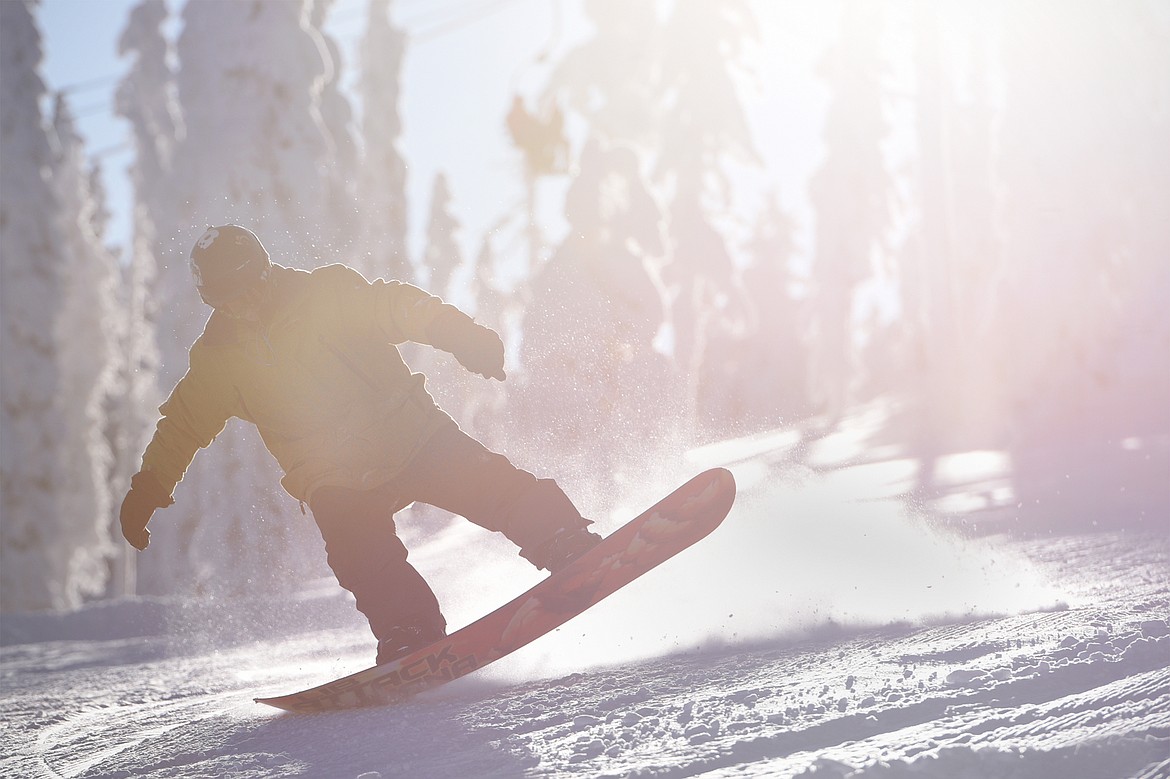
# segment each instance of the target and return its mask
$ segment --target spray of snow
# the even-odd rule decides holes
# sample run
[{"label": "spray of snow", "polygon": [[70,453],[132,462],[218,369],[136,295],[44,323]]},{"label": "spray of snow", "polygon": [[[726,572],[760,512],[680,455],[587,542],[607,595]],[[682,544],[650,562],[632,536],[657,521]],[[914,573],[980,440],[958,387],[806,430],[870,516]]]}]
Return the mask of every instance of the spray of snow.
[{"label": "spray of snow", "polygon": [[[652,657],[718,650],[727,646],[795,641],[830,630],[847,631],[889,625],[915,626],[943,621],[961,621],[1056,608],[1065,600],[1025,559],[991,539],[967,538],[922,519],[903,501],[888,497],[900,492],[915,469],[912,462],[892,460],[875,465],[818,471],[806,465],[774,466],[778,443],[796,446],[796,438],[728,443],[703,454],[732,462],[740,493],[730,516],[713,535],[543,639],[517,652],[507,663],[489,668],[485,677],[509,682],[560,675]],[[416,554],[414,560],[436,586],[452,628],[460,627],[509,600],[539,579],[506,542],[485,543],[480,530],[458,522]],[[603,534],[611,531],[693,474],[697,457],[641,481],[635,499],[613,507],[608,520],[598,521]],[[476,560],[467,561],[467,549],[475,549]]]}]

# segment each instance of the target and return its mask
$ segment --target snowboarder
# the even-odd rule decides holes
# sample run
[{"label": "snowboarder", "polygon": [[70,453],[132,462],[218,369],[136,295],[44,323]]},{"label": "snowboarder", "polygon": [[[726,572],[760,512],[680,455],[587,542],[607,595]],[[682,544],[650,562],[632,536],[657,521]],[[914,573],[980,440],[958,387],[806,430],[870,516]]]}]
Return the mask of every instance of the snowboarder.
[{"label": "snowboarder", "polygon": [[174,504],[172,493],[199,449],[208,446],[233,416],[255,424],[265,444],[285,472],[281,484],[295,498],[309,506],[326,545],[327,559],[341,586],[352,592],[378,641],[377,664],[383,664],[445,636],[446,623],[432,589],[407,559],[408,551],[396,534],[393,514],[416,501],[443,508],[510,539],[533,566],[555,572],[601,540],[558,485],[519,468],[462,431],[425,390],[425,376],[411,373],[395,344],[412,341],[450,352],[463,367],[484,377],[504,381],[504,347],[499,335],[454,307],[407,282],[371,280],[337,263],[308,272],[274,264],[256,234],[236,224],[209,228],[192,248],[190,265],[199,294],[214,311],[189,353],[189,368],[160,409],[161,419],[120,509],[123,537],[140,551],[150,543],[147,525],[155,510]]}]

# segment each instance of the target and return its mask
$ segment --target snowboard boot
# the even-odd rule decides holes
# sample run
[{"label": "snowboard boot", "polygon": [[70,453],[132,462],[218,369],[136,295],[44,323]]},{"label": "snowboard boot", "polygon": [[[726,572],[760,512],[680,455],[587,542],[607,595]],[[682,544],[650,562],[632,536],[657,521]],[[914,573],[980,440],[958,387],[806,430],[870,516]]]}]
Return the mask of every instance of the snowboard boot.
[{"label": "snowboard boot", "polygon": [[382,665],[392,662],[445,637],[446,633],[444,629],[421,621],[415,621],[402,624],[391,629],[379,640],[375,665]]},{"label": "snowboard boot", "polygon": [[539,569],[547,570],[555,574],[601,542],[601,536],[583,528],[563,528],[546,541],[530,551],[522,551],[520,555],[527,559]]}]

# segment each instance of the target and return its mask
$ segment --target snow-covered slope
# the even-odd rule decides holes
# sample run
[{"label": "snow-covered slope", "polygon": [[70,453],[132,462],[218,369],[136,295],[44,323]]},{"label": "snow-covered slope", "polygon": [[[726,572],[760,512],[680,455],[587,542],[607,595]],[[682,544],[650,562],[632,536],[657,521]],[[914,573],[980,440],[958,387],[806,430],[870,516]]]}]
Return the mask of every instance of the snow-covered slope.
[{"label": "snow-covered slope", "polygon": [[[490,668],[399,707],[314,716],[284,715],[253,703],[252,696],[294,690],[368,665],[373,647],[368,633],[331,581],[315,583],[292,602],[173,603],[125,600],[59,616],[4,616],[0,712],[0,776],[376,777],[734,776],[819,777],[1170,777],[1170,535],[1120,530],[1089,535],[962,538],[916,519],[884,496],[897,491],[902,466],[894,460],[871,466],[811,470],[786,456],[795,441],[782,435],[697,454],[731,463],[742,488],[739,502],[724,526],[701,544],[560,630]],[[417,550],[419,565],[435,580],[453,625],[461,625],[536,580],[507,550],[460,524]],[[483,565],[464,564],[472,547]],[[803,451],[805,463],[828,455]]]}]

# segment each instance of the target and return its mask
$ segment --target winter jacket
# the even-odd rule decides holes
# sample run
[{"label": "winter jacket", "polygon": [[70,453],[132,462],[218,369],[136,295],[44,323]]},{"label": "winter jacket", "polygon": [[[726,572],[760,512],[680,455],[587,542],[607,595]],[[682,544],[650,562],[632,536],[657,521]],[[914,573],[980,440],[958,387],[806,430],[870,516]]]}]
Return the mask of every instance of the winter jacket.
[{"label": "winter jacket", "polygon": [[315,490],[325,485],[363,489],[380,486],[399,472],[432,434],[454,421],[438,408],[424,386],[424,376],[410,372],[394,344],[410,341],[428,343],[427,328],[447,304],[416,287],[399,281],[369,280],[344,265],[331,265],[308,272],[275,265],[269,281],[259,323],[248,323],[215,311],[190,351],[190,367],[161,408],[162,417],[143,458],[143,470],[148,470],[171,493],[200,448],[208,446],[232,416],[254,423],[285,474],[281,484],[296,499],[308,502]]}]

